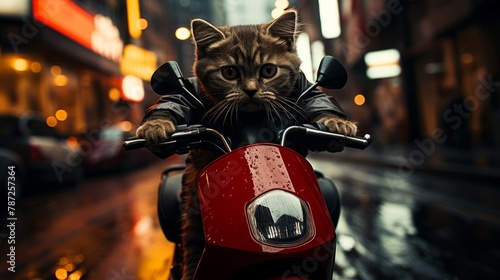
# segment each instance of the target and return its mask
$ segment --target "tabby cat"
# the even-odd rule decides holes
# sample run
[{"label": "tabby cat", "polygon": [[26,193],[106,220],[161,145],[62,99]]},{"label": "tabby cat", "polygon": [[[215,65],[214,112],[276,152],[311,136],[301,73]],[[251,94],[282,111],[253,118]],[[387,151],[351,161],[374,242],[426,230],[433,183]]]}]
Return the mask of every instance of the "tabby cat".
[{"label": "tabby cat", "polygon": [[[200,88],[199,97],[206,105],[207,110],[200,113],[200,108],[192,108],[190,104],[178,104],[180,99],[163,98],[147,112],[142,124],[136,131],[138,137],[146,138],[149,144],[165,140],[173,133],[177,124],[186,123],[204,123],[213,127],[220,127],[226,130],[237,130],[246,123],[246,118],[264,118],[270,122],[282,122],[286,119],[299,123],[318,122],[325,124],[330,131],[348,135],[355,135],[357,128],[353,122],[346,120],[343,112],[337,104],[319,91],[312,97],[296,106],[294,100],[307,85],[307,81],[299,69],[301,62],[297,54],[295,44],[297,32],[297,11],[289,10],[277,19],[266,24],[216,27],[204,20],[195,19],[190,23],[195,45],[195,61],[193,69]],[[204,245],[204,238],[197,200],[196,181],[201,169],[217,157],[209,151],[190,151],[184,176],[182,197],[184,206],[182,237],[184,250],[184,262],[183,279],[192,279]],[[343,150],[342,143],[332,142],[328,148],[331,152]]]}]

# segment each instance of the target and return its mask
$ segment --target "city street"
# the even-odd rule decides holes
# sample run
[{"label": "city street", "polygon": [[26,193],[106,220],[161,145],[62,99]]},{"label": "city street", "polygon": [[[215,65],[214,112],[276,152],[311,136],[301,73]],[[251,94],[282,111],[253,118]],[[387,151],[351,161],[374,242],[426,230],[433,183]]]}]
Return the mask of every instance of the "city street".
[{"label": "city street", "polygon": [[[175,245],[165,240],[157,214],[158,185],[163,169],[184,163],[185,157],[176,155],[162,161],[145,148],[125,152],[123,141],[136,136],[151,144],[168,139],[164,146],[182,152],[210,145],[215,129],[230,140],[224,146],[234,148],[249,143],[271,142],[278,139],[304,149],[323,146],[320,140],[284,137],[287,133],[303,132],[307,135],[334,137],[345,144],[344,153],[310,153],[308,158],[315,169],[334,181],[339,191],[342,208],[336,231],[335,279],[374,280],[430,280],[500,279],[500,48],[500,1],[490,0],[310,0],[147,0],[0,0],[0,179],[2,183],[0,220],[0,280],[145,280],[168,279]],[[254,232],[265,230],[271,243],[262,245],[266,253],[285,234],[288,242],[301,242],[303,238],[331,237],[331,229],[322,237],[320,207],[311,202],[312,213],[296,211],[274,202],[272,197],[248,202],[247,216],[256,215]],[[278,163],[264,175],[257,169],[268,155],[255,148],[254,163],[248,162],[248,180],[233,176],[232,162],[225,163],[230,172],[216,178],[219,185],[236,178],[240,193],[216,197],[233,199],[244,190],[262,190],[263,183],[291,185],[291,166]],[[241,232],[217,240],[208,229],[246,229],[224,214],[238,214],[223,201],[222,225],[207,227],[207,240],[248,244],[252,238]],[[224,261],[214,278],[226,278],[218,272],[237,265],[208,255]],[[288,125],[317,123],[322,131]],[[317,224],[314,231],[300,231],[313,223]],[[303,180],[302,167],[292,174]],[[202,125],[191,131],[184,126]],[[249,265],[248,271],[264,271]],[[342,147],[330,144],[327,151]],[[345,136],[367,136],[357,140]],[[270,264],[281,269],[281,261]],[[232,260],[248,260],[231,255]]]},{"label": "city street", "polygon": [[[392,169],[342,162],[342,154],[334,155],[319,154],[312,156],[313,166],[336,180],[342,196],[343,210],[338,230],[337,265],[336,279],[500,279],[500,270],[497,265],[500,259],[500,212],[497,198],[500,190],[491,186],[474,184],[449,178],[415,172],[411,177],[398,178]],[[181,159],[176,157],[132,173],[87,179],[81,186],[24,198],[18,202],[18,221],[16,231],[16,274],[7,271],[5,262],[1,264],[1,279],[55,279],[62,275],[61,279],[166,279],[171,259],[172,245],[164,239],[156,218],[156,193],[161,171],[168,164],[180,163]],[[6,246],[3,238],[1,246]]]}]

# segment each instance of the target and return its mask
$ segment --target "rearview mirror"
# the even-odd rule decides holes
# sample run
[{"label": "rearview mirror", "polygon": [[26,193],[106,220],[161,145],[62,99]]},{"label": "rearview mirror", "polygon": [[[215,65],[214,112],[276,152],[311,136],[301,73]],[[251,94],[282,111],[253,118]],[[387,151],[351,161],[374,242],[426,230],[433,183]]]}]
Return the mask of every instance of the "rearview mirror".
[{"label": "rearview mirror", "polygon": [[187,89],[185,84],[183,75],[177,62],[173,61],[168,61],[155,70],[151,78],[150,83],[152,88],[157,94],[161,95],[165,95],[179,93],[184,93],[186,98],[198,106],[204,108],[203,103],[191,92]]},{"label": "rearview mirror", "polygon": [[347,82],[348,76],[347,72],[343,65],[335,58],[331,56],[325,56],[321,61],[318,70],[316,83],[320,86],[329,89],[340,89],[344,87]]},{"label": "rearview mirror", "polygon": [[296,103],[297,104],[303,99],[315,88],[319,86],[329,89],[340,89],[344,87],[347,82],[348,77],[346,69],[344,67],[338,60],[331,56],[325,56],[321,61],[317,73],[317,77],[316,81],[312,84],[297,98]]},{"label": "rearview mirror", "polygon": [[161,95],[180,91],[184,85],[183,75],[178,65],[175,61],[168,61],[155,70],[151,78],[150,83],[152,88],[157,94]]}]

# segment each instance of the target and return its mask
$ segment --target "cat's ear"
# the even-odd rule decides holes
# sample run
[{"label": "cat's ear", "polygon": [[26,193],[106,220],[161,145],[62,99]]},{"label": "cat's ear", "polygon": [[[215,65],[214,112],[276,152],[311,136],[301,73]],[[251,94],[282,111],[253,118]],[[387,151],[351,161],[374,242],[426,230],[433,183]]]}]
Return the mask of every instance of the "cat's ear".
[{"label": "cat's ear", "polygon": [[297,33],[297,12],[294,10],[289,10],[284,12],[281,16],[277,18],[268,24],[266,30],[269,35],[279,38],[286,42],[289,46],[290,50],[293,50],[295,47],[295,41]]},{"label": "cat's ear", "polygon": [[193,34],[193,38],[196,48],[197,55],[200,57],[204,56],[207,48],[214,43],[225,39],[225,36],[223,32],[213,25],[206,21],[201,19],[195,19],[191,21],[191,33]]}]

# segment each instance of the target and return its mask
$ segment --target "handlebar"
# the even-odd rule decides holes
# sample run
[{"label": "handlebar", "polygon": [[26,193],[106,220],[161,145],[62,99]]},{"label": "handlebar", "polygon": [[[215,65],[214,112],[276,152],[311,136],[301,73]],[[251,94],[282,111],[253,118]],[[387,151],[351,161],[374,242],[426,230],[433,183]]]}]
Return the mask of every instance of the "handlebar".
[{"label": "handlebar", "polygon": [[295,126],[291,126],[284,130],[280,145],[285,146],[286,140],[288,135],[293,132],[297,133],[301,133],[308,136],[318,137],[325,138],[333,139],[343,141],[345,147],[353,148],[362,150],[366,148],[372,141],[371,137],[368,133],[363,137],[352,136],[348,136],[341,134],[329,132],[326,129],[323,124],[316,124],[317,126],[315,127],[311,125]]},{"label": "handlebar", "polygon": [[[177,127],[177,132],[171,135],[167,141],[160,143],[148,145],[146,139],[136,138],[132,138],[128,139],[123,142],[123,148],[127,151],[146,147],[151,150],[164,151],[168,154],[184,154],[193,149],[202,148],[216,150],[225,153],[232,150],[228,140],[223,134],[214,129],[208,128],[199,125],[189,126],[183,125]],[[285,146],[291,134],[300,134],[317,138],[342,140],[345,147],[360,149],[365,149],[371,142],[371,137],[368,133],[363,137],[349,136],[328,132],[322,124],[310,125],[304,125],[290,126],[283,131],[281,135],[280,145]],[[215,140],[207,137],[209,135],[215,136]]]},{"label": "handlebar", "polygon": [[[176,127],[176,132],[171,135],[167,141],[150,145],[148,146],[146,139],[138,138],[130,138],[124,141],[122,145],[125,150],[132,150],[142,148],[148,148],[156,150],[164,150],[174,154],[183,154],[192,149],[193,149],[205,146],[212,146],[213,149],[225,152],[229,152],[232,150],[228,141],[221,133],[214,129],[208,128],[198,125],[191,126],[181,125]],[[207,135],[214,135],[217,139],[219,143],[215,143],[209,139],[204,138]]]}]

